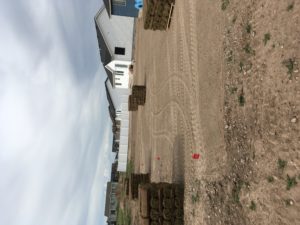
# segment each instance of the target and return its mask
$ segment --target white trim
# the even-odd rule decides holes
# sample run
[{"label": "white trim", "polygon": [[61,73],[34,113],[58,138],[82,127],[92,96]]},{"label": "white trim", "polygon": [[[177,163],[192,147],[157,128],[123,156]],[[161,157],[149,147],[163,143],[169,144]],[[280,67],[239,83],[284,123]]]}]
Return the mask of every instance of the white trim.
[{"label": "white trim", "polygon": [[114,73],[114,70],[108,65],[111,63],[107,63],[109,64],[105,65],[105,69],[106,68],[112,73]]}]

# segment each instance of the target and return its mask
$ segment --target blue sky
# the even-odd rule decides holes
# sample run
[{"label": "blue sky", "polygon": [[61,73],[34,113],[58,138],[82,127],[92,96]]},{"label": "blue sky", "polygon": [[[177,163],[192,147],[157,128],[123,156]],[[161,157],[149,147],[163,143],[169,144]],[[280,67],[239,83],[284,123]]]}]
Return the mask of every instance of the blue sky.
[{"label": "blue sky", "polygon": [[102,0],[0,0],[0,125],[0,225],[93,225],[105,223],[104,212],[104,187],[109,175],[111,156],[111,126],[107,112],[107,104],[104,87],[105,74],[100,62],[94,22],[93,17],[102,4]]}]

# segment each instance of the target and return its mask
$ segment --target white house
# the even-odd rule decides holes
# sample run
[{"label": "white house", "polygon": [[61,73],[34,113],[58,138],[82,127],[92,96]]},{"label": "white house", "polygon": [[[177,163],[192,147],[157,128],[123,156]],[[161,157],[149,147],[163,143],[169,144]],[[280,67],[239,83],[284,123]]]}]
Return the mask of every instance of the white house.
[{"label": "white house", "polygon": [[111,15],[110,18],[104,5],[95,16],[95,23],[99,48],[100,51],[101,61],[107,74],[109,82],[105,82],[106,89],[109,105],[110,105],[109,110],[113,124],[120,124],[118,135],[114,136],[114,141],[119,145],[118,160],[118,164],[117,171],[126,171],[127,164],[128,142],[129,117],[128,104],[128,97],[130,93],[130,86],[129,82],[130,78],[130,65],[132,64],[134,29],[134,18],[130,17],[123,17]]},{"label": "white house", "polygon": [[128,17],[113,16],[109,17],[104,5],[98,12],[95,17],[95,22],[100,53],[102,63],[105,68],[107,74],[113,88],[121,88],[125,89],[129,88],[129,76],[130,72],[129,67],[132,62],[133,49],[134,23],[134,18]]},{"label": "white house", "polygon": [[129,78],[130,74],[129,67],[131,65],[131,61],[124,61],[118,60],[114,60],[105,66],[113,75],[113,81],[112,86],[118,88],[129,88]]},{"label": "white house", "polygon": [[109,110],[110,116],[112,120],[113,125],[115,124],[119,124],[119,129],[116,136],[114,134],[114,142],[118,144],[119,148],[118,149],[118,162],[117,171],[125,172],[127,167],[128,145],[129,114],[128,107],[128,95],[131,91],[129,89],[125,89],[113,88],[109,80],[105,81],[106,92],[109,104],[110,105]]}]

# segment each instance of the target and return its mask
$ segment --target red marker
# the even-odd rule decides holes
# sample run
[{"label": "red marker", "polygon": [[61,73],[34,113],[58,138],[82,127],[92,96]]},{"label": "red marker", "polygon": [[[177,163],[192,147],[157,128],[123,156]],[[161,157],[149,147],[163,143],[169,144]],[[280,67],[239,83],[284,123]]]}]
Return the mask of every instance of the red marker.
[{"label": "red marker", "polygon": [[200,158],[200,154],[196,153],[193,153],[192,156],[193,159],[199,159]]}]

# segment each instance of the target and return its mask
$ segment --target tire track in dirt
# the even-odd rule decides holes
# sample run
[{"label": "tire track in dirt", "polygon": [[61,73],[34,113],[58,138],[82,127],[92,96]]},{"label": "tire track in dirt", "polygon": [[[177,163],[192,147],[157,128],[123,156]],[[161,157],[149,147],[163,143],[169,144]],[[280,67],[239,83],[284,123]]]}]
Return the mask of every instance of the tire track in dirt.
[{"label": "tire track in dirt", "polygon": [[172,173],[174,183],[183,183],[183,185],[185,180],[186,164],[187,160],[186,159],[187,155],[186,155],[184,150],[187,149],[191,149],[192,147],[191,133],[192,131],[190,127],[186,124],[185,119],[183,116],[182,117],[178,117],[177,124],[179,124],[179,127],[178,134],[174,142],[173,159],[173,175]]},{"label": "tire track in dirt", "polygon": [[[170,158],[170,154],[171,152],[166,150],[171,148],[173,144],[173,141],[169,139],[170,138],[166,135],[161,134],[156,137],[157,141],[157,145],[153,146],[152,147],[152,152],[151,150],[152,155],[151,166],[152,164],[151,171],[151,179],[156,182],[171,182],[171,178],[170,174],[172,173],[172,169],[171,167],[172,161],[168,160],[165,159]],[[160,151],[162,146],[164,147],[164,151]],[[167,161],[163,163],[162,162],[162,161]]]},{"label": "tire track in dirt", "polygon": [[[169,87],[170,95],[171,96],[173,96],[170,100],[177,100],[177,97],[180,96],[186,96],[186,94],[184,94],[184,90],[182,91],[178,91],[177,89],[177,96],[174,96],[173,92],[174,86],[176,85],[172,85],[171,82],[174,81],[181,83],[180,84],[175,86],[178,87],[184,87],[184,88],[188,94],[189,92],[189,90],[187,85],[183,79],[177,76],[178,74],[179,73],[174,73],[169,77],[167,78],[159,88],[157,91],[151,91],[151,95],[159,95],[162,90],[166,90],[165,86],[167,85],[171,85],[170,89]],[[174,107],[171,106],[171,124],[173,136],[175,136],[177,131],[177,123],[175,119]],[[164,104],[164,109],[160,109],[159,111],[155,112],[152,111],[152,113],[158,115],[158,113],[163,113],[163,111],[165,111],[168,106]],[[183,112],[185,111],[181,109],[182,113]],[[181,105],[178,101],[178,105]]]},{"label": "tire track in dirt", "polygon": [[[159,95],[161,91],[166,90],[166,88],[165,88],[172,80],[176,80],[177,82],[181,83],[181,84],[187,92],[187,93],[190,99],[192,96],[192,95],[190,91],[189,87],[186,82],[185,80],[180,77],[178,72],[173,72],[175,73],[171,73],[169,77],[163,81],[161,83],[159,87],[157,87],[155,91],[150,91],[152,95]],[[172,84],[170,89],[172,90],[174,86]]]},{"label": "tire track in dirt", "polygon": [[[195,0],[189,0],[189,7],[190,40],[190,62],[192,86],[192,92],[194,95],[194,99],[199,99],[199,94],[196,85],[199,82],[197,78],[198,66],[197,68],[198,60],[197,36],[196,31],[197,31],[196,22],[197,21],[196,14],[196,7]],[[196,151],[202,152],[203,146],[203,137],[200,131],[199,123],[200,119],[198,117],[199,114],[198,109],[198,104],[193,103],[192,105],[191,114],[193,133],[193,137],[196,143],[195,150]]]},{"label": "tire track in dirt", "polygon": [[167,47],[167,60],[166,58],[167,62],[167,68],[169,74],[171,72],[172,73],[171,58],[169,50],[170,49],[169,45],[170,46],[169,42],[166,43]]},{"label": "tire track in dirt", "polygon": [[[169,73],[173,73],[177,71],[178,71],[178,66],[176,62],[176,58],[178,54],[178,52],[177,48],[174,48],[174,46],[177,46],[177,35],[175,34],[178,34],[178,21],[177,23],[178,18],[175,16],[172,16],[174,17],[173,24],[175,23],[175,25],[171,27],[173,28],[174,26],[174,30],[170,30],[171,46],[171,48],[168,48],[168,52],[171,52],[171,54],[169,55],[172,60],[172,65],[169,71],[171,72]],[[175,15],[178,13],[178,7],[175,7],[173,12],[174,14]]]},{"label": "tire track in dirt", "polygon": [[[150,163],[148,166],[147,161],[147,160],[145,159],[150,158],[146,156],[146,152],[147,152],[145,148],[144,149],[144,144],[143,140],[145,140],[143,136],[144,133],[143,128],[142,126],[140,130],[140,134],[139,138],[140,137],[138,141],[140,142],[140,152],[139,150],[140,154],[139,167],[139,171],[146,172],[146,173],[151,170],[150,166],[151,168]],[[139,115],[138,119],[138,123],[142,122],[141,121],[141,117]],[[143,168],[145,171],[142,170],[141,167],[143,164]]]},{"label": "tire track in dirt", "polygon": [[175,109],[181,113],[179,114],[182,114],[185,119],[187,125],[188,124],[190,127],[192,124],[192,123],[189,119],[189,114],[185,112],[185,110],[181,107],[183,106],[179,103],[175,97],[174,99],[172,99],[166,104],[161,108],[155,112],[151,111],[151,114],[152,112],[154,116],[158,116],[163,113],[165,113],[163,112],[169,108],[167,107],[175,107]]},{"label": "tire track in dirt", "polygon": [[176,108],[179,113],[180,111],[180,113],[185,119],[185,124],[189,125],[190,127],[191,125],[191,123],[187,117],[184,111],[181,107],[180,103],[179,103],[174,99],[170,101],[169,101],[165,106],[158,111],[156,112],[151,111],[151,115],[152,114],[155,116],[157,116],[165,112],[166,109],[168,109],[168,107],[172,107],[172,106]]},{"label": "tire track in dirt", "polygon": [[[181,104],[175,100],[171,100],[167,105],[158,112],[157,111],[155,117],[159,116],[161,114],[166,112],[169,107],[175,111],[181,115],[180,129],[183,137],[183,141],[178,142],[178,140],[176,140],[177,134],[180,132],[172,132],[173,148],[173,165],[172,178],[174,182],[179,183],[177,182],[182,183],[184,180],[184,172],[185,156],[184,152],[185,146],[179,143],[187,143],[189,144],[191,150],[193,141],[191,137],[192,130],[190,129],[191,125],[188,121],[191,121],[188,119],[189,115],[186,115],[184,110],[181,108]],[[177,127],[178,122],[172,118],[172,124],[176,124]],[[154,132],[161,132],[159,131],[153,131],[153,136],[156,136]]]}]

